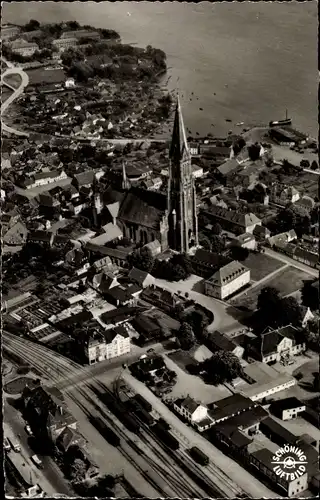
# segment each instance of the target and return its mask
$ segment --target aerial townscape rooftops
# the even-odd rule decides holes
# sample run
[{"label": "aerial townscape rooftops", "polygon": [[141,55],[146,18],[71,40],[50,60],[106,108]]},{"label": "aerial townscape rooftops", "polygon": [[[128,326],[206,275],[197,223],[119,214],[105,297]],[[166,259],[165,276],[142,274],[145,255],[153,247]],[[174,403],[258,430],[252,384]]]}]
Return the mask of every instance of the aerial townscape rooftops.
[{"label": "aerial townscape rooftops", "polygon": [[[202,4],[196,7],[170,3],[124,7],[118,2],[72,4],[67,14],[61,3],[37,5],[37,18],[16,24],[29,6],[3,3],[1,76],[2,90],[1,210],[2,242],[2,361],[5,487],[7,497],[178,498],[274,498],[313,497],[319,490],[319,247],[319,161],[315,128],[317,95],[311,82],[315,69],[315,4],[299,5],[232,3],[228,12]],[[297,74],[296,57],[288,58],[287,47],[302,57]],[[297,45],[296,25],[304,42]],[[250,70],[239,78],[239,65]],[[252,58],[251,46],[259,51],[259,58]],[[192,44],[181,43],[187,33]],[[250,29],[254,12],[256,29]]]}]

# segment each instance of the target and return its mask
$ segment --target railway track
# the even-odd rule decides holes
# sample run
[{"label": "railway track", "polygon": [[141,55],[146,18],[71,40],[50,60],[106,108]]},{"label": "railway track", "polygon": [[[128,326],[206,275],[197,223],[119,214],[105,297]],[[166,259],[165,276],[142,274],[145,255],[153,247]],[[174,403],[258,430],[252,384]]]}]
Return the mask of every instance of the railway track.
[{"label": "railway track", "polygon": [[[150,457],[143,449],[141,455],[150,465],[149,471],[139,468],[140,474],[147,479],[150,484],[154,484],[154,473],[161,477],[161,481],[158,481],[157,491],[161,490],[161,495],[167,497],[176,495],[169,494],[168,488],[175,489],[177,496],[184,497],[199,496],[199,486],[193,486],[197,478],[204,482],[210,490],[210,496],[227,497],[233,497],[244,492],[235,483],[218,468],[214,464],[210,464],[206,469],[224,485],[223,490],[213,483],[206,473],[194,464],[187,452],[185,443],[180,436],[176,436],[183,448],[174,454],[174,453],[166,447],[160,446],[158,441],[148,427],[139,421],[139,423],[143,429],[139,436],[140,440],[153,454],[154,458]],[[52,387],[56,387],[59,381],[69,379],[86,370],[75,362],[53,352],[46,348],[26,339],[21,339],[10,333],[3,332],[3,345],[10,348],[19,356],[23,352],[28,361],[51,381]],[[82,387],[77,387],[77,392],[86,400],[92,400],[93,395],[92,386],[104,391],[112,392],[98,380],[94,378],[88,383],[84,383]],[[120,438],[124,439],[124,433],[128,434],[128,430],[121,424],[107,408],[103,405],[100,412],[111,427],[115,429]],[[181,468],[187,469],[193,476],[192,481],[189,476],[187,483],[181,481]],[[76,404],[81,407],[81,403],[71,389],[65,391]],[[170,466],[174,463],[175,475],[164,464],[168,464],[168,452],[171,457]],[[132,440],[125,440],[132,447]],[[121,448],[121,453],[127,453]],[[131,458],[125,457],[133,463]],[[82,405],[83,409],[89,410]],[[71,377],[66,377],[67,373]],[[45,358],[45,366],[43,361]]]},{"label": "railway track", "polygon": [[[14,335],[4,332],[3,336],[7,348],[12,349],[17,355],[21,356],[21,347],[23,347],[24,358],[48,378],[48,373],[50,379],[54,381],[53,387],[58,383],[61,378],[65,379],[66,371],[72,376],[82,370],[77,363],[73,362],[51,353],[51,351],[28,340],[17,339]],[[193,497],[196,492],[182,482],[168,470],[162,467],[147,455],[143,455],[150,465],[150,470],[145,470],[140,467],[136,467],[136,463],[121,446],[121,451],[126,457],[148,481],[162,496],[169,497],[179,496],[182,497],[190,497],[191,491]],[[120,427],[115,421],[114,415],[103,407],[104,417],[108,417],[109,424],[116,428],[119,436],[123,439],[124,433],[128,431],[123,427],[125,426]],[[90,399],[94,394],[86,383],[85,387],[79,388],[76,390],[83,396],[84,400]],[[83,409],[87,410],[74,395],[72,391],[66,391],[71,399]],[[161,477],[161,482],[157,476],[157,482],[156,483],[154,472]],[[46,356],[44,365],[43,361],[44,353]],[[94,383],[99,383],[99,381],[94,381]],[[130,440],[126,442],[130,445]],[[149,444],[146,440],[144,444]],[[89,382],[92,386],[93,381]]]},{"label": "railway track", "polygon": [[[239,487],[236,487],[235,483],[232,482],[227,475],[213,464],[211,463],[205,467],[206,471],[204,471],[194,464],[187,451],[187,447],[185,442],[180,435],[175,434],[176,439],[179,441],[180,449],[174,452],[182,465],[186,466],[192,471],[206,484],[209,490],[206,492],[212,496],[215,493],[224,496],[226,492],[222,492],[215,483],[213,483],[206,473],[208,471],[215,477],[217,477],[228,486],[230,497],[234,497],[237,495],[246,493]],[[123,382],[120,378],[115,381],[114,388],[115,392],[120,399],[120,391],[124,394],[127,399],[132,398],[135,394],[130,388],[125,389],[124,386],[120,387]],[[150,429],[143,421],[139,420],[141,427],[142,425],[149,436],[154,434],[152,431],[152,426]],[[167,448],[164,444],[163,448]]]}]

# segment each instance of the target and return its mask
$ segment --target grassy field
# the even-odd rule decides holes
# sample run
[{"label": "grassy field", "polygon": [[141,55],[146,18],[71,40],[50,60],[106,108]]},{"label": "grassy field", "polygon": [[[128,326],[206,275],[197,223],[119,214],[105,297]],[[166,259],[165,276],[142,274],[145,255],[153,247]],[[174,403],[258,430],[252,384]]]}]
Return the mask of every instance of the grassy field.
[{"label": "grassy field", "polygon": [[9,89],[6,87],[2,85],[1,88],[1,103],[3,103],[11,96],[13,92]]},{"label": "grassy field", "polygon": [[46,70],[42,67],[36,69],[28,70],[27,73],[29,77],[29,85],[46,84],[54,84],[63,82],[67,79],[63,69]]},{"label": "grassy field", "polygon": [[4,78],[4,79],[6,83],[7,83],[16,89],[20,86],[21,82],[21,77],[18,75],[9,75]]},{"label": "grassy field", "polygon": [[31,385],[33,381],[34,380],[28,377],[21,377],[11,381],[11,382],[5,385],[4,390],[9,394],[13,395],[20,394],[26,386],[27,384]]},{"label": "grassy field", "polygon": [[283,263],[273,258],[261,253],[253,254],[255,253],[250,253],[247,259],[243,263],[246,267],[250,269],[251,273],[251,280],[255,281],[259,281],[265,277],[269,274],[282,267]]},{"label": "grassy field", "polygon": [[290,266],[282,270],[269,280],[267,280],[241,296],[232,303],[235,307],[245,307],[251,310],[255,310],[259,293],[266,286],[275,288],[279,291],[281,296],[286,296],[300,289],[303,285],[303,281],[308,279],[310,275],[296,268]]}]

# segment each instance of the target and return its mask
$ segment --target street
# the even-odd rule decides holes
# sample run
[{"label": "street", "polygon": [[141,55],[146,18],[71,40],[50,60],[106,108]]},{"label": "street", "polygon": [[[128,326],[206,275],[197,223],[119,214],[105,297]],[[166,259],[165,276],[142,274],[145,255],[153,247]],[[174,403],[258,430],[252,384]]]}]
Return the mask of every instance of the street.
[{"label": "street", "polygon": [[33,484],[39,484],[42,489],[49,495],[59,494],[64,494],[70,496],[74,496],[74,492],[65,479],[61,471],[52,459],[48,457],[39,456],[43,462],[44,468],[40,471],[36,466],[29,458],[36,453],[29,447],[28,436],[24,428],[25,422],[17,411],[4,399],[4,421],[6,426],[7,424],[16,436],[20,435],[19,440],[21,444],[21,454],[16,453],[13,451],[10,453],[15,455],[14,459],[19,459],[18,455],[21,455],[22,464],[25,463],[26,474],[29,481]]},{"label": "street", "polygon": [[[192,290],[195,280],[195,276],[191,275],[187,280],[179,282],[169,282],[165,280],[155,279],[155,284],[161,288],[176,293],[181,292],[184,297],[186,291],[189,295],[189,298],[193,299],[196,303],[209,310],[214,314],[214,320],[208,327],[209,331],[219,330],[220,332],[229,333],[236,330],[241,330],[243,326],[236,318],[241,316],[241,312],[228,304],[212,297],[207,296]],[[233,311],[233,315],[230,314],[231,310]]]}]

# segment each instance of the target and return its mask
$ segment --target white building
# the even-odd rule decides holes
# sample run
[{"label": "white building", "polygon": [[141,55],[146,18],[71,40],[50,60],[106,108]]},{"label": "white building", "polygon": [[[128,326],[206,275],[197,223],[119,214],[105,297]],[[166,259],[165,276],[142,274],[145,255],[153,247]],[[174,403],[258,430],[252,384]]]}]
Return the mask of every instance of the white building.
[{"label": "white building", "polygon": [[106,330],[102,335],[99,333],[90,337],[85,345],[84,350],[85,355],[90,365],[101,361],[121,356],[129,353],[131,349],[130,337],[126,329],[122,325],[111,329]]},{"label": "white building", "polygon": [[197,165],[192,165],[192,175],[194,179],[201,178],[203,177],[204,173],[203,168]]},{"label": "white building", "polygon": [[[256,246],[256,241],[254,235],[250,233],[245,233],[238,236],[232,241],[232,245],[244,248],[251,250],[255,250]],[[260,227],[262,226],[258,226],[256,227]]]},{"label": "white building", "polygon": [[306,404],[302,402],[295,397],[289,397],[282,400],[274,401],[271,405],[269,409],[273,414],[282,420],[290,420],[297,417],[301,413],[306,410]]},{"label": "white building", "polygon": [[5,24],[1,26],[1,38],[4,42],[4,40],[9,40],[19,35],[21,31],[21,27],[11,24]]},{"label": "white building", "polygon": [[65,83],[65,88],[70,89],[70,88],[74,88],[75,86],[75,80],[72,78],[68,78]]},{"label": "white building", "polygon": [[176,412],[183,416],[187,421],[194,425],[198,427],[198,430],[202,431],[212,426],[213,422],[209,416],[207,407],[197,402],[189,396],[184,399],[179,399],[174,402],[173,406]]},{"label": "white building", "polygon": [[250,270],[238,261],[234,261],[222,267],[222,268],[215,273],[209,279],[205,281],[205,294],[222,300],[231,295],[250,283]]},{"label": "white building", "polygon": [[66,173],[62,170],[61,172],[57,171],[43,171],[35,174],[29,179],[25,179],[24,183],[24,187],[27,189],[32,189],[39,186],[45,185],[62,180],[67,178],[67,177]]},{"label": "white building", "polygon": [[32,56],[39,48],[37,44],[33,42],[29,42],[25,40],[21,39],[17,39],[10,43],[10,47],[12,51],[19,54],[23,56]]},{"label": "white building", "polygon": [[53,41],[52,44],[55,47],[60,51],[62,52],[67,49],[71,47],[75,47],[78,43],[78,39],[74,37],[70,37],[68,38],[58,39]]},{"label": "white building", "polygon": [[258,401],[271,396],[276,393],[287,389],[296,385],[296,379],[291,375],[278,371],[273,367],[261,362],[258,361],[250,363],[243,368],[243,374],[241,378],[247,382],[246,386],[242,386],[240,390],[241,394],[249,398],[253,401]]}]

